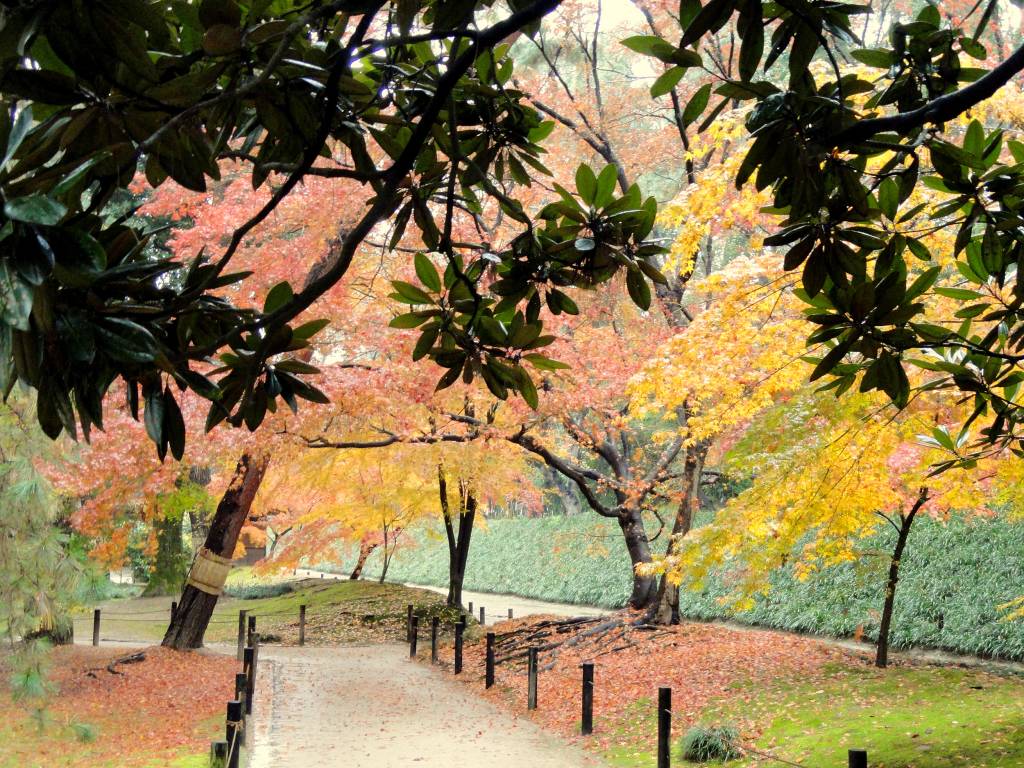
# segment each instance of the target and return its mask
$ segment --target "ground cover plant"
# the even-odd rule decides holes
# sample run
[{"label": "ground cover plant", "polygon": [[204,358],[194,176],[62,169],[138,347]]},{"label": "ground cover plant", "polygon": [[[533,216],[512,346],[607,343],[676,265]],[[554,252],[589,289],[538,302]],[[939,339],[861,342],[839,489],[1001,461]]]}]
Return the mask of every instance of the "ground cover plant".
[{"label": "ground cover plant", "polygon": [[[917,523],[903,560],[900,592],[896,601],[892,641],[893,648],[930,647],[968,654],[1016,659],[1024,658],[1024,632],[1017,623],[1007,621],[998,607],[1024,592],[1024,574],[1019,566],[1019,553],[1024,545],[1024,532],[1017,523],[1001,519],[941,522],[925,518]],[[492,520],[478,533],[466,577],[466,588],[480,591],[509,592],[548,601],[621,607],[629,596],[628,557],[614,545],[618,534],[609,522],[581,515]],[[722,582],[712,579],[705,589],[680,591],[681,612],[687,617],[708,620],[720,619],[806,633],[873,640],[877,631],[885,581],[886,555],[896,534],[887,528],[858,543],[858,562],[834,566],[797,578],[792,568],[782,567],[771,576],[769,592],[756,596],[751,610],[736,612],[720,600],[727,592]],[[390,579],[439,586],[447,584],[442,543],[427,531],[412,531],[390,566]],[[352,546],[342,546],[334,569],[343,571],[356,556]],[[364,567],[368,579],[379,573],[379,561],[372,554]],[[955,587],[947,576],[956,572]]]}]

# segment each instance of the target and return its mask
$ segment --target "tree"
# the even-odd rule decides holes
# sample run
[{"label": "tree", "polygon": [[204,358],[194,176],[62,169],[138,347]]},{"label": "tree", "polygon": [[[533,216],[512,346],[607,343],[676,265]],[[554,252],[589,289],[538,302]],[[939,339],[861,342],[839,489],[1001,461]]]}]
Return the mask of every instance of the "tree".
[{"label": "tree", "polygon": [[[0,524],[4,533],[0,538],[0,623],[3,633],[12,645],[18,640],[46,637],[58,642],[71,642],[72,630],[69,608],[72,590],[78,575],[77,567],[64,548],[68,539],[55,525],[59,508],[56,496],[36,462],[57,462],[58,458],[32,418],[33,402],[19,395],[0,409]],[[20,681],[27,689],[41,685],[35,663],[24,665],[20,659],[15,672],[30,676]],[[26,653],[31,657],[31,649],[25,648]]]},{"label": "tree", "polygon": [[[644,203],[638,192],[619,199],[602,183],[600,206],[581,218],[568,191],[534,223],[520,204],[495,186],[490,171],[513,161],[541,169],[539,140],[550,130],[508,85],[512,66],[501,41],[537,24],[560,0],[536,0],[501,15],[470,5],[327,2],[238,3],[233,0],[206,0],[198,6],[151,5],[140,0],[79,4],[21,4],[4,10],[0,79],[6,99],[0,133],[6,150],[0,178],[4,200],[3,259],[3,391],[17,379],[39,390],[38,418],[49,436],[103,426],[103,402],[116,379],[124,380],[132,405],[142,400],[159,454],[183,455],[185,434],[170,381],[212,402],[209,423],[259,425],[268,405],[290,395],[320,401],[320,392],[295,371],[286,389],[276,371],[308,343],[319,323],[291,324],[344,277],[374,229],[394,216],[391,239],[397,241],[411,221],[426,248],[446,258],[449,279],[399,290],[426,328],[421,354],[446,367],[445,382],[484,375],[502,380],[495,391],[537,399],[521,355],[540,334],[539,303],[569,309],[562,287],[599,285],[625,268],[644,286],[658,247],[644,242],[654,223],[654,200]],[[256,188],[276,179],[268,201],[233,227],[225,246],[185,264],[147,254],[145,237],[124,220],[104,216],[142,165],[153,188],[169,180],[202,193],[227,159],[240,160]],[[239,250],[301,182],[319,176],[348,180],[361,191],[357,223],[335,230],[328,260],[297,292],[284,282],[259,305],[227,301],[221,289],[245,284],[245,273],[231,273]],[[479,211],[485,202],[501,209],[521,230],[503,243],[453,241],[454,219]],[[487,322],[511,322],[519,309],[530,340],[481,338],[476,331]],[[211,355],[228,350],[217,370],[207,367]]]},{"label": "tree", "polygon": [[[764,242],[785,251],[786,269],[800,270],[810,320],[818,326],[807,341],[828,346],[812,376],[832,376],[829,385],[839,394],[859,382],[861,391],[881,390],[899,407],[911,398],[909,365],[933,372],[922,386],[956,389],[974,401],[962,424],[962,435],[977,420],[987,423],[972,446],[964,443],[941,466],[969,465],[988,452],[1017,446],[1019,364],[1021,292],[1016,278],[1022,150],[1012,131],[964,119],[970,112],[987,110],[991,98],[1024,68],[1024,47],[1004,53],[1006,39],[997,25],[996,0],[952,10],[944,19],[937,7],[926,3],[912,20],[890,16],[889,44],[859,49],[853,21],[871,10],[869,6],[815,2],[764,3],[759,0],[686,1],[681,8],[679,43],[663,40],[648,53],[685,69],[702,67],[705,55],[713,58],[706,41],[737,15],[739,72],[719,75],[717,112],[738,101],[751,103],[746,125],[752,140],[734,182],[770,191],[777,230]],[[937,295],[959,303],[955,321],[929,313],[929,298]],[[952,241],[945,252],[929,247],[920,236],[938,230],[949,232]],[[955,268],[963,284],[937,287],[936,280]],[[855,58],[865,69],[842,69],[839,59]],[[918,208],[922,186],[932,198]],[[932,267],[915,275],[918,258]]]}]

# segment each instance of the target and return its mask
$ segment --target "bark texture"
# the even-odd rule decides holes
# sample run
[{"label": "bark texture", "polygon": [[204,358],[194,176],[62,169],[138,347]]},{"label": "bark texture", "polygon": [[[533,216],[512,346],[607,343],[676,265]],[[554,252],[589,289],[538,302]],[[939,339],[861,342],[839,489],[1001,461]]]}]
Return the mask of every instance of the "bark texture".
[{"label": "bark texture", "polygon": [[[244,453],[240,458],[231,481],[216,509],[205,543],[207,549],[219,556],[230,558],[233,554],[240,533],[269,463],[269,455]],[[178,608],[165,634],[162,645],[178,650],[194,649],[202,646],[203,638],[218,597],[201,591],[190,585],[186,585],[178,602]]]}]

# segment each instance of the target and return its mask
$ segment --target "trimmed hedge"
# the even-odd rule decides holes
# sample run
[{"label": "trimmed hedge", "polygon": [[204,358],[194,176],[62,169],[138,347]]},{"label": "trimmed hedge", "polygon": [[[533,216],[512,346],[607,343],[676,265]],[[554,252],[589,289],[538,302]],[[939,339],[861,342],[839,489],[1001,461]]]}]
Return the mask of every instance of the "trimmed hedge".
[{"label": "trimmed hedge", "polygon": [[[984,656],[1024,660],[1024,622],[1003,621],[997,606],[1024,594],[1024,525],[1002,521],[936,522],[926,518],[916,523],[903,561],[891,640],[893,647],[926,647]],[[495,520],[474,534],[465,586],[469,590],[512,593],[529,598],[615,608],[624,605],[630,591],[629,564],[616,522],[590,515]],[[720,602],[727,573],[703,592],[683,591],[680,608],[685,616],[698,619],[730,619],[759,626],[842,637],[858,635],[873,640],[876,636],[888,559],[896,534],[887,527],[861,545],[863,556],[855,563],[828,568],[803,581],[795,580],[789,568],[776,572],[770,589],[750,611],[732,615]],[[443,586],[447,585],[447,550],[441,530],[423,529],[411,532],[392,562],[388,580]],[[332,570],[345,571],[355,559],[355,548],[343,548]],[[365,578],[379,575],[380,559],[375,552],[366,565]]]}]

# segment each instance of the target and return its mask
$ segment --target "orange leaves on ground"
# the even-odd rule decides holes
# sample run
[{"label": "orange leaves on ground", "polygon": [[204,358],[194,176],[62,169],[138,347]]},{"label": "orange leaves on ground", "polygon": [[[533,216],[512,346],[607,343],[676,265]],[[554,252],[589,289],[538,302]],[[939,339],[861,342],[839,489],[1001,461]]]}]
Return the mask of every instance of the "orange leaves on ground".
[{"label": "orange leaves on ground", "polygon": [[[742,687],[786,678],[805,679],[819,673],[827,663],[857,663],[846,653],[816,640],[770,631],[741,629],[691,622],[655,631],[633,630],[624,638],[596,648],[593,644],[562,645],[551,669],[544,669],[551,662],[551,651],[541,652],[537,710],[531,716],[540,724],[569,737],[579,733],[582,662],[595,662],[594,735],[588,743],[603,750],[618,745],[647,749],[653,748],[656,736],[653,718],[658,687],[669,686],[673,689],[674,733],[680,734],[700,721],[702,711],[714,700],[724,696],[743,698]],[[483,695],[522,714],[526,714],[527,684],[525,662],[517,661],[497,666],[495,686]],[[485,645],[481,642],[466,648],[462,681],[482,689]],[[531,617],[525,620],[503,623],[491,628],[498,633],[536,623],[548,617]],[[755,736],[766,723],[739,723],[746,736]]]},{"label": "orange leaves on ground", "polygon": [[[174,758],[182,753],[203,753],[209,749],[211,720],[223,715],[226,701],[232,698],[238,664],[232,657],[198,652],[182,653],[158,647],[145,648],[145,661],[115,667],[121,674],[111,674],[106,668],[111,662],[132,652],[121,648],[63,647],[53,649],[51,679],[59,691],[46,706],[50,724],[45,732],[38,733],[27,711],[4,697],[0,699],[0,720],[15,727],[16,737],[0,749],[0,755],[18,765],[40,764],[82,767],[114,761],[125,768],[154,764],[154,760]],[[69,731],[71,725],[88,725],[96,730],[95,742],[78,742]]]}]

